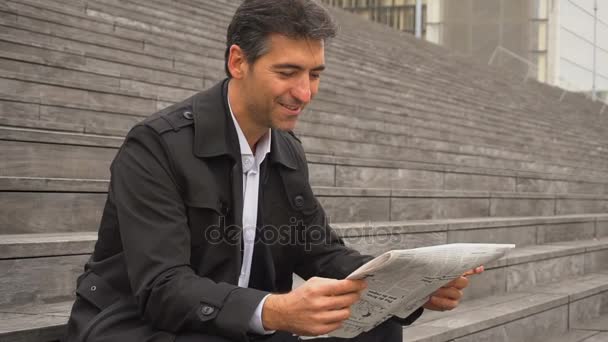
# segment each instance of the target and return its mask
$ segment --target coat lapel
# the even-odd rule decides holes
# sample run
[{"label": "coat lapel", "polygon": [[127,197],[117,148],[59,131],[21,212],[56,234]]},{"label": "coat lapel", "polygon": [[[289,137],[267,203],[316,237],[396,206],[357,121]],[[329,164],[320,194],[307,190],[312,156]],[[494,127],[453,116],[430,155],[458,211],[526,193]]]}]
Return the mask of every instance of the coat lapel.
[{"label": "coat lapel", "polygon": [[[195,133],[193,151],[196,156],[204,159],[227,156],[232,160],[231,177],[231,185],[230,194],[232,198],[230,210],[233,224],[239,228],[236,236],[230,238],[230,242],[235,243],[233,250],[235,262],[231,266],[233,267],[234,283],[238,283],[242,260],[241,250],[242,240],[243,189],[241,154],[236,129],[230,117],[227,101],[227,94],[228,80],[224,80],[196,97],[193,104],[193,114]],[[233,232],[229,228],[227,232]]]}]

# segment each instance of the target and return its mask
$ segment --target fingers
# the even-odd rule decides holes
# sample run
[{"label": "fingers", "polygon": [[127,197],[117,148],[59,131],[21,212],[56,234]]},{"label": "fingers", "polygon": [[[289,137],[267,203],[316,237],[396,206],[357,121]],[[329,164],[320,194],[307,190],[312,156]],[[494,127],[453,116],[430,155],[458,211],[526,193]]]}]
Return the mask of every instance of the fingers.
[{"label": "fingers", "polygon": [[447,288],[440,288],[431,296],[441,298],[445,298],[458,301],[462,298],[463,294],[463,292],[459,289],[454,287],[451,287]]},{"label": "fingers", "polygon": [[327,297],[324,298],[324,305],[322,309],[330,310],[334,310],[338,309],[347,308],[354,304],[361,298],[361,294],[358,292],[354,292],[356,293],[351,293],[343,295]]},{"label": "fingers", "polygon": [[462,276],[453,280],[447,284],[442,287],[443,288],[448,288],[453,287],[458,289],[461,290],[465,288],[469,285],[469,279],[463,276]]},{"label": "fingers", "polygon": [[331,310],[318,313],[317,317],[315,317],[319,322],[323,322],[325,324],[329,324],[340,323],[349,318],[352,311],[348,308],[344,308],[337,310]]},{"label": "fingers", "polygon": [[309,282],[313,283],[317,286],[318,294],[322,295],[333,296],[337,296],[350,293],[355,293],[362,292],[367,286],[365,280],[340,280],[321,278],[311,278]]},{"label": "fingers", "polygon": [[423,307],[430,310],[438,311],[442,311],[451,310],[457,307],[460,301],[448,298],[444,298],[436,296],[431,296],[428,302]]},{"label": "fingers", "polygon": [[463,276],[468,276],[482,273],[485,270],[483,265],[468,271],[463,274]]},{"label": "fingers", "polygon": [[481,266],[466,272],[461,276],[448,283],[439,289],[432,295],[424,306],[427,309],[439,311],[451,310],[458,306],[459,302],[463,295],[462,290],[469,285],[469,280],[467,276],[478,274],[484,272],[484,267]]}]

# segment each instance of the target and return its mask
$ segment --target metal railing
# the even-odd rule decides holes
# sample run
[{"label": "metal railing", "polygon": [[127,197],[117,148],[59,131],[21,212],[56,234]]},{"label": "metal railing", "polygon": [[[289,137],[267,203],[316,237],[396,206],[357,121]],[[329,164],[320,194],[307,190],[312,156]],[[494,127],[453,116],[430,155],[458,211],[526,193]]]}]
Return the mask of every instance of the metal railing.
[{"label": "metal railing", "polygon": [[[386,5],[380,4],[376,1],[356,2],[337,0],[322,0],[322,2],[332,6],[341,8],[347,11],[364,16],[373,21],[387,25],[395,29],[413,34],[415,33],[416,15],[416,5]],[[426,31],[426,13],[427,9],[425,3],[422,6],[422,34],[425,35]]]}]

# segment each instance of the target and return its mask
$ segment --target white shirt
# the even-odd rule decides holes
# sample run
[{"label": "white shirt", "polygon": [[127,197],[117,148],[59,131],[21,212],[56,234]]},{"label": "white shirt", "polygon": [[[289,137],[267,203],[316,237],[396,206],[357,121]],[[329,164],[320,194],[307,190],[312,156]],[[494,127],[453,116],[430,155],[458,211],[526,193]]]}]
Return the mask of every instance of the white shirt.
[{"label": "white shirt", "polygon": [[[256,151],[254,155],[243,132],[235,117],[230,105],[230,101],[228,101],[229,110],[237,132],[240,147],[243,173],[243,213],[242,217],[243,241],[244,246],[241,271],[239,277],[238,286],[243,287],[248,287],[249,283],[256,231],[257,223],[258,201],[260,174],[260,167],[266,156],[270,151],[271,141],[271,133],[270,129],[256,144]],[[269,295],[266,295],[258,305],[249,323],[249,327],[250,331],[258,334],[266,334],[274,332],[265,330],[262,323],[262,309],[265,302]]]}]

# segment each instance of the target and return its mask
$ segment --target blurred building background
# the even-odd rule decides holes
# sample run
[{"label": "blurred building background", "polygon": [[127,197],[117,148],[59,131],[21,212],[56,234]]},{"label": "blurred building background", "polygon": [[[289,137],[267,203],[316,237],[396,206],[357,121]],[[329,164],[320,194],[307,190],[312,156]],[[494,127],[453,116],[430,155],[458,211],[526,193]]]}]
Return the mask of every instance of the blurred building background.
[{"label": "blurred building background", "polygon": [[[572,91],[585,93],[591,95],[594,88],[594,63],[595,67],[595,86],[597,98],[608,101],[608,1],[586,0],[421,0],[421,38],[444,46],[456,52],[471,56],[479,61],[508,69],[524,78],[529,77]],[[328,4],[339,7],[403,31],[414,34],[416,30],[416,0],[322,0]]]}]

